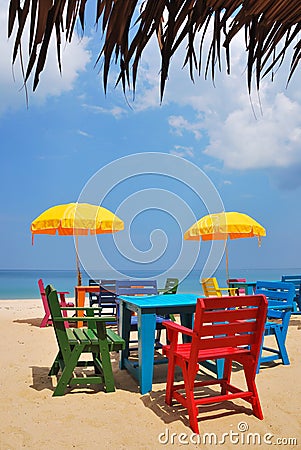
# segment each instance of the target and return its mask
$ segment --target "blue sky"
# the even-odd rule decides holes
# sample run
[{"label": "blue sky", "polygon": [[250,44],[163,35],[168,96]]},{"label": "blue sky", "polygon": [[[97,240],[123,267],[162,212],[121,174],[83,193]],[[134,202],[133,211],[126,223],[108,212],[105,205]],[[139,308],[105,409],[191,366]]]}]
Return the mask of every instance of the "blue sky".
[{"label": "blue sky", "polygon": [[[104,199],[104,206],[115,211],[126,201],[135,200],[134,193],[144,192],[151,188],[173,193],[189,207],[197,219],[208,212],[197,194],[184,185],[179,169],[176,180],[167,177],[168,168],[160,166],[160,154],[179,156],[200,169],[200,175],[209,178],[219,194],[226,211],[242,211],[252,216],[266,228],[267,234],[260,249],[254,239],[236,241],[228,244],[232,267],[294,268],[300,266],[301,242],[300,230],[301,158],[301,84],[298,70],[287,89],[286,82],[289,64],[289,58],[277,72],[274,82],[263,80],[259,97],[255,90],[248,96],[245,68],[246,60],[242,35],[236,40],[232,48],[232,75],[216,74],[215,87],[210,79],[198,78],[192,83],[186,69],[182,69],[183,53],[179,52],[173,59],[163,101],[159,97],[159,57],[155,43],[151,43],[142,60],[134,102],[129,91],[126,99],[120,87],[114,88],[115,67],[112,72],[106,97],[103,91],[100,67],[94,67],[100,45],[91,20],[86,36],[80,39],[75,36],[72,43],[62,49],[63,73],[59,74],[54,49],[50,51],[46,67],[36,92],[31,93],[31,79],[28,84],[29,104],[27,108],[18,61],[12,70],[11,62],[12,44],[6,37],[8,1],[0,0],[0,78],[1,188],[2,196],[0,269],[26,268],[74,269],[74,244],[72,239],[52,236],[37,236],[31,246],[30,224],[42,211],[56,204],[76,201],[87,183],[105,166],[121,158],[138,153],[158,152],[158,175],[138,175],[141,168],[125,158],[117,170],[121,180],[128,161],[135,170],[135,176],[120,183],[112,182],[112,192]],[[197,244],[182,241],[182,231],[188,222],[169,213],[167,200],[164,208],[156,210],[155,205],[130,220],[131,206],[126,208],[131,225],[131,238],[134,246],[148,258],[152,243],[160,255],[160,245],[166,249],[161,258],[154,258],[152,267],[170,267],[184,247],[193,253]],[[121,265],[129,263],[127,258],[120,258],[113,249],[111,236],[100,236],[98,241],[108,256]],[[210,247],[202,243],[197,265],[201,264]],[[123,243],[128,242],[129,232],[127,223]],[[166,235],[160,232],[151,235],[152,231],[161,227]],[[154,199],[161,199],[159,191],[154,193]]]}]

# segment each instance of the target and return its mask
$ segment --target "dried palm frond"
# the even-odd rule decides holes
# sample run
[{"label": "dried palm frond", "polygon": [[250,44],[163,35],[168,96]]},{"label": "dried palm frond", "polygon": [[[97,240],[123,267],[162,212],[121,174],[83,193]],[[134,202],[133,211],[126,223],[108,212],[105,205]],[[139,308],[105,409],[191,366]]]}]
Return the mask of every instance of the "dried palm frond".
[{"label": "dried palm frond", "polygon": [[[203,39],[209,35],[208,30],[209,21],[213,18],[213,32],[206,60],[205,77],[210,69],[213,80],[217,64],[221,71],[221,49],[226,51],[227,72],[230,72],[230,49],[232,40],[241,30],[245,29],[245,42],[247,54],[247,83],[250,91],[253,75],[259,89],[261,77],[273,72],[276,64],[280,65],[288,48],[294,46],[288,81],[298,66],[301,55],[301,40],[298,36],[301,25],[301,0],[146,0],[140,5],[139,0],[96,0],[96,25],[102,20],[103,40],[97,61],[103,59],[103,75],[104,89],[107,90],[108,78],[112,60],[119,65],[120,72],[116,83],[121,82],[124,92],[127,85],[135,90],[140,59],[145,48],[152,36],[156,35],[161,55],[161,99],[163,95],[172,56],[183,42],[187,41],[184,65],[188,64],[191,80],[195,70],[201,73],[201,60],[204,52]],[[79,20],[84,33],[85,27],[85,15],[87,0],[10,0],[8,23],[8,35],[11,36],[13,29],[17,29],[13,54],[13,63],[20,56],[22,61],[22,52],[21,41],[25,26],[28,22],[30,29],[28,48],[29,57],[24,77],[25,83],[34,70],[33,90],[38,86],[40,75],[44,68],[51,36],[55,31],[57,46],[57,60],[61,71],[61,33],[65,30],[67,41],[71,41],[77,19]],[[199,51],[196,50],[196,39],[200,37]]]}]

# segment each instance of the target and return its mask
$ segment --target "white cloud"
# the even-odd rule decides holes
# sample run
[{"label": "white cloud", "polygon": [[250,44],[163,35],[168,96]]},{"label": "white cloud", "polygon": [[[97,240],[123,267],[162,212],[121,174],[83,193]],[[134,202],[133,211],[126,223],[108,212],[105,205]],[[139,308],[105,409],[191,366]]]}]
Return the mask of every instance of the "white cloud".
[{"label": "white cloud", "polygon": [[[58,96],[65,92],[73,89],[75,82],[81,71],[84,71],[91,58],[90,52],[87,49],[89,38],[78,39],[75,35],[71,43],[66,45],[62,44],[62,75],[60,74],[56,57],[56,47],[53,39],[50,46],[45,68],[40,77],[40,82],[38,87],[34,94],[32,94],[32,76],[28,82],[29,105],[44,102],[48,96]],[[0,52],[1,56],[0,63],[0,89],[1,95],[0,114],[10,110],[15,110],[26,105],[25,93],[23,85],[23,80],[18,59],[12,69],[12,51],[14,43],[14,35],[8,41],[7,34],[7,26],[8,6],[9,2],[6,0],[0,0]],[[23,48],[23,57],[26,63],[26,53],[28,44],[25,38]],[[62,36],[62,41],[64,44],[64,36]]]},{"label": "white cloud", "polygon": [[263,115],[256,118],[251,118],[247,107],[235,109],[213,120],[207,116],[206,121],[210,136],[210,143],[204,152],[208,155],[223,160],[225,167],[242,170],[249,169],[276,167],[289,167],[301,160],[300,150],[301,138],[301,104],[282,93],[275,93],[275,95],[266,99],[263,106]]},{"label": "white cloud", "polygon": [[82,136],[90,138],[91,137],[92,137],[90,134],[82,130],[77,130],[77,133]]},{"label": "white cloud", "polygon": [[216,165],[214,164],[207,164],[203,165],[203,170],[206,172],[214,172],[218,173],[222,172],[222,169]]},{"label": "white cloud", "polygon": [[118,106],[115,106],[111,108],[104,108],[100,106],[95,105],[91,105],[84,103],[82,106],[86,109],[96,114],[100,114],[111,115],[116,119],[118,119],[128,114],[129,111],[125,109]]},{"label": "white cloud", "polygon": [[196,140],[201,139],[202,135],[200,132],[201,126],[202,128],[202,123],[191,123],[182,116],[170,116],[168,120],[169,125],[171,126],[175,134],[182,136],[184,131],[192,132]]},{"label": "white cloud", "polygon": [[[219,160],[227,170],[267,170],[283,186],[290,180],[290,185],[301,185],[301,180],[295,169],[301,165],[301,87],[298,81],[296,72],[286,90],[286,84],[289,71],[290,55],[286,56],[283,64],[276,74],[273,81],[268,77],[262,80],[259,95],[254,87],[250,96],[248,92],[246,74],[246,54],[243,32],[232,42],[231,53],[231,75],[226,74],[224,62],[222,73],[216,72],[215,87],[210,79],[204,80],[203,76],[196,75],[194,84],[190,79],[187,68],[182,69],[184,51],[180,51],[173,56],[170,71],[165,90],[163,105],[173,106],[176,114],[179,106],[185,113],[190,107],[189,120],[184,112],[169,117],[169,124],[180,137],[186,131],[194,133],[195,140],[204,135],[208,136],[209,143],[203,151],[206,155],[213,158],[213,162]],[[137,89],[137,100],[141,110],[145,98],[144,108],[150,107],[149,92],[154,98],[154,91],[158,96],[159,71],[158,60],[154,61],[154,48],[150,46],[143,55],[148,69],[147,78],[149,89],[141,82]],[[191,109],[194,110],[195,120],[191,119]],[[295,179],[295,183],[290,179],[289,172]]]},{"label": "white cloud", "polygon": [[184,158],[187,157],[194,158],[194,152],[192,147],[188,147],[179,145],[175,145],[173,150],[172,150],[168,153],[175,155],[175,156],[184,157]]}]

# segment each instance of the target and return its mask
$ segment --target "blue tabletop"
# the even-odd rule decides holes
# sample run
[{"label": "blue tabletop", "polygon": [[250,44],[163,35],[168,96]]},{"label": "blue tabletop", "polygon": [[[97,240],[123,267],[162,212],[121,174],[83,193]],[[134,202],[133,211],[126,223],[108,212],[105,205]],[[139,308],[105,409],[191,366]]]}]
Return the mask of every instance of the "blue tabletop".
[{"label": "blue tabletop", "polygon": [[203,295],[191,294],[170,294],[166,295],[142,296],[120,296],[117,298],[125,302],[130,303],[138,307],[145,308],[167,307],[170,306],[184,306],[195,305],[197,301],[197,298],[203,297]]}]

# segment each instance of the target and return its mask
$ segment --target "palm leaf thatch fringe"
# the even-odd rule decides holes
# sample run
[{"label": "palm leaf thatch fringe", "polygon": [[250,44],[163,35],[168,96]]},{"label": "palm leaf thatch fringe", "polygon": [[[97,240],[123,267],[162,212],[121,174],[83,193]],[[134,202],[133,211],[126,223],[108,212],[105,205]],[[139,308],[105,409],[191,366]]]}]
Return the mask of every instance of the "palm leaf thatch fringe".
[{"label": "palm leaf thatch fringe", "polygon": [[[244,28],[247,57],[247,83],[250,92],[253,76],[259,90],[261,78],[281,65],[288,48],[292,46],[294,50],[288,75],[288,83],[299,64],[301,53],[301,40],[298,36],[301,26],[301,0],[293,0],[147,0],[143,2],[136,0],[96,0],[96,26],[102,21],[103,41],[100,45],[100,51],[97,61],[103,60],[103,81],[105,92],[108,84],[108,77],[112,61],[119,65],[120,71],[116,84],[121,82],[124,92],[127,86],[135,91],[139,64],[143,51],[153,35],[157,37],[161,58],[161,100],[163,95],[170,65],[171,58],[182,42],[186,41],[186,54],[183,65],[188,65],[190,77],[193,81],[195,69],[200,75],[202,55],[206,61],[204,76],[208,76],[209,68],[214,81],[216,66],[221,70],[221,49],[226,51],[227,72],[230,73],[230,49],[233,38]],[[84,34],[85,28],[85,15],[87,0],[10,0],[8,22],[8,37],[16,28],[16,34],[13,53],[13,64],[19,55],[22,65],[22,38],[26,24],[29,23],[28,61],[24,76],[25,83],[34,71],[33,91],[38,86],[40,75],[44,68],[51,36],[55,32],[57,47],[57,57],[59,69],[61,70],[61,33],[66,32],[67,42],[71,41],[78,18]],[[213,18],[213,31],[208,52],[205,56],[203,44],[205,36],[209,36],[208,25]],[[198,53],[195,47],[198,35],[200,39]]]}]

